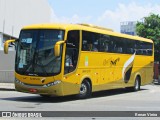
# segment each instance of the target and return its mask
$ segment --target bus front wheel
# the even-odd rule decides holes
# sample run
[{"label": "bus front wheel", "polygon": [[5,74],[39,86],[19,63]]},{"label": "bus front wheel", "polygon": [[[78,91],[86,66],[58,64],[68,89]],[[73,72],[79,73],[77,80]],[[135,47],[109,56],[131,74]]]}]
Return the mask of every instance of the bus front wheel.
[{"label": "bus front wheel", "polygon": [[89,82],[86,80],[81,83],[80,91],[78,95],[78,98],[82,99],[89,98],[91,95],[91,86],[90,82]]}]

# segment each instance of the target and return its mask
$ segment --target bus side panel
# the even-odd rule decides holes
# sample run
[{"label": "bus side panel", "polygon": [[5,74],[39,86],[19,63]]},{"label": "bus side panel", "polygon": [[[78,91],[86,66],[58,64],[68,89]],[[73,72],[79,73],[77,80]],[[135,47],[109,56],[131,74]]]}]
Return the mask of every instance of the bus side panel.
[{"label": "bus side panel", "polygon": [[81,54],[79,68],[82,69],[82,73],[84,73],[85,74],[85,71],[89,71],[89,73],[86,73],[87,74],[90,76],[91,76],[92,79],[91,79],[93,87],[93,91],[97,91],[109,89],[120,88],[124,87],[124,82],[122,79],[122,66],[124,62],[122,61],[121,60],[120,56],[116,54],[108,53],[89,52],[82,52]]},{"label": "bus side panel", "polygon": [[[132,65],[129,66],[133,68],[132,69],[129,80],[126,83],[123,78],[123,73],[122,73],[125,66],[124,67],[125,62],[133,56],[133,55],[118,54],[108,53],[88,52],[82,52],[81,55],[80,59],[80,63],[79,67],[83,70],[81,71],[90,71],[90,73],[86,73],[90,76],[92,76],[91,79],[93,87],[93,91],[108,90],[106,89],[122,88],[127,87],[134,86],[135,79],[137,75],[140,75],[142,81],[142,85],[150,83],[152,79],[151,78],[152,74],[153,70],[153,68],[151,64],[149,68],[148,66],[152,58],[153,57],[148,56],[144,56],[136,55],[135,56],[133,60]],[[146,76],[149,75],[150,77]],[[144,60],[145,58],[145,62]]]},{"label": "bus side panel", "polygon": [[68,74],[63,77],[63,94],[65,95],[69,95],[78,94],[80,89],[79,79],[80,80],[79,74],[80,74],[77,70],[73,72]]}]

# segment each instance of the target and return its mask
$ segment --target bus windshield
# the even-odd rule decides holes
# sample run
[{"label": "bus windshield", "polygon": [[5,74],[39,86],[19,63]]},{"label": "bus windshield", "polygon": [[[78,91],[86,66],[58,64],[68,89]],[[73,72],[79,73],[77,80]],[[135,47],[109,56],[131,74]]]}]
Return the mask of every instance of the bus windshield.
[{"label": "bus windshield", "polygon": [[21,31],[19,39],[17,43],[17,49],[16,60],[15,69],[17,73],[25,75],[44,76],[51,76],[60,73],[61,67],[62,49],[62,45],[61,48],[61,54],[59,57],[55,57],[54,54],[54,46],[58,40],[64,40],[64,31],[62,30],[55,30],[51,29],[49,30],[39,29],[37,30],[23,30]]}]

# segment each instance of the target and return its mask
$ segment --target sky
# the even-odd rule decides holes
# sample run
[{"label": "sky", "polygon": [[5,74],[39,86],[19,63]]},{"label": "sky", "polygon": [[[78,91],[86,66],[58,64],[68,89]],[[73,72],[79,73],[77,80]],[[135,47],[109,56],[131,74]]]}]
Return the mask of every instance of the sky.
[{"label": "sky", "polygon": [[129,21],[140,21],[146,16],[150,15],[151,13],[160,14],[160,0],[48,0],[49,3],[52,9],[51,8],[52,12],[51,22],[60,23],[83,23],[92,24],[104,27],[113,29],[115,31],[119,32],[120,30],[120,22]]}]

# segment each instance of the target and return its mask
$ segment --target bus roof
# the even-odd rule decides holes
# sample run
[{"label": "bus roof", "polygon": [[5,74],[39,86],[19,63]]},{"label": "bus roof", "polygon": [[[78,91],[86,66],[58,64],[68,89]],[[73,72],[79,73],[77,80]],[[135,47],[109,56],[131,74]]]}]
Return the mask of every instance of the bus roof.
[{"label": "bus roof", "polygon": [[97,26],[96,26],[89,24],[33,24],[35,25],[31,25],[23,27],[22,29],[56,29],[71,30],[83,30],[93,32],[104,34],[115,36],[125,38],[131,39],[144,41],[152,43],[154,42],[150,39],[142,38],[143,37],[129,35],[116,32],[114,32],[114,31],[110,29]]}]

